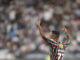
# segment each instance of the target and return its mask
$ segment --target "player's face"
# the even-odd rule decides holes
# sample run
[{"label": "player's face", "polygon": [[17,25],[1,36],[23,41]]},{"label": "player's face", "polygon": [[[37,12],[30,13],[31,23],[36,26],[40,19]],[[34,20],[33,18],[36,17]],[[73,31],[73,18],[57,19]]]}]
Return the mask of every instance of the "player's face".
[{"label": "player's face", "polygon": [[56,42],[58,38],[57,37],[55,34],[51,34],[51,39],[56,40]]}]

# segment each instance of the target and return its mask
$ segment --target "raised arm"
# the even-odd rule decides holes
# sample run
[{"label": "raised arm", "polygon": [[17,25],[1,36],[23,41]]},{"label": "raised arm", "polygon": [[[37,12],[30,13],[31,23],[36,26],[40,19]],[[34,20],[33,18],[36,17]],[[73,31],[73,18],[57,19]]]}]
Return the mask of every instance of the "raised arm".
[{"label": "raised arm", "polygon": [[62,30],[65,34],[67,38],[69,44],[70,43],[71,45],[71,42],[73,39],[69,32],[68,31],[64,26],[62,29]]},{"label": "raised arm", "polygon": [[40,36],[41,35],[43,39],[47,41],[48,39],[45,35],[45,33],[40,25],[40,19],[36,24],[40,32]]}]

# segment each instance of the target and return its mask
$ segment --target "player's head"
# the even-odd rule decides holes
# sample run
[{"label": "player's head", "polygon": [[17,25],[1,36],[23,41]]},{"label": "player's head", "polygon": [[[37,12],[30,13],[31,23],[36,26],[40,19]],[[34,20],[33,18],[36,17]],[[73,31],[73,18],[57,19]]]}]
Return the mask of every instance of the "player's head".
[{"label": "player's head", "polygon": [[58,39],[60,34],[59,31],[52,31],[51,38],[56,39]]}]

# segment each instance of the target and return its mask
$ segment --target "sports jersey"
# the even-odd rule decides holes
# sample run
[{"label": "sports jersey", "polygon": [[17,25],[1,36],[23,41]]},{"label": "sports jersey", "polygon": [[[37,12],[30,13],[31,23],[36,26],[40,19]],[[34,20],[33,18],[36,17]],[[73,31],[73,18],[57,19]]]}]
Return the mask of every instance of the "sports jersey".
[{"label": "sports jersey", "polygon": [[48,41],[50,48],[50,60],[62,60],[64,53],[65,48],[69,45],[68,43],[63,41],[64,42],[57,42],[54,40],[51,39],[49,40]]}]

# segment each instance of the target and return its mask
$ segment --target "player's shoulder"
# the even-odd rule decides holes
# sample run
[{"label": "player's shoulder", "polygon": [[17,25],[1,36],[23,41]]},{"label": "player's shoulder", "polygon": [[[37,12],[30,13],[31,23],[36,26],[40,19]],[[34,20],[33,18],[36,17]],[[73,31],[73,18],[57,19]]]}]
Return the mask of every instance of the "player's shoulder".
[{"label": "player's shoulder", "polygon": [[58,45],[58,43],[52,39],[49,39],[48,42],[49,44],[54,46],[55,47],[59,46]]},{"label": "player's shoulder", "polygon": [[47,40],[53,42],[57,43],[54,39],[49,39]]}]

